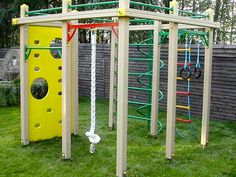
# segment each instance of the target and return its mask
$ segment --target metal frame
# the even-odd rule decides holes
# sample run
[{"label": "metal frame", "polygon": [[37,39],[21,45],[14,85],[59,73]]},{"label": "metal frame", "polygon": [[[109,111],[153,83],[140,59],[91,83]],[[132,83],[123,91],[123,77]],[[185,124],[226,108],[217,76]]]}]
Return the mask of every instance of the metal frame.
[{"label": "metal frame", "polygon": [[[63,118],[62,123],[62,150],[63,158],[67,159],[71,158],[71,128],[76,135],[78,132],[78,102],[77,98],[78,92],[78,61],[78,43],[75,38],[68,44],[68,27],[67,22],[74,20],[97,18],[114,18],[118,17],[119,28],[118,53],[118,73],[117,120],[117,176],[122,177],[126,175],[127,163],[127,134],[128,100],[128,63],[129,31],[136,30],[154,30],[154,34],[155,38],[153,47],[154,49],[153,75],[152,106],[152,113],[151,134],[155,136],[157,132],[158,104],[159,70],[160,48],[158,44],[158,34],[161,29],[169,29],[169,55],[168,88],[167,119],[167,127],[166,158],[171,159],[174,152],[175,131],[176,89],[177,61],[178,29],[193,29],[198,28],[207,29],[209,36],[209,45],[205,52],[205,66],[203,106],[202,123],[202,136],[201,143],[204,147],[208,142],[208,138],[210,110],[211,82],[212,60],[213,28],[219,28],[219,23],[213,22],[213,11],[209,10],[206,12],[210,20],[196,19],[180,16],[178,16],[178,4],[175,0],[171,2],[171,14],[165,14],[128,8],[130,7],[130,0],[119,0],[119,8],[101,10],[85,11],[70,11],[68,7],[72,1],[69,0],[63,0],[62,13],[58,14],[40,16],[27,17],[28,6],[24,5],[21,6],[21,17],[13,20],[13,24],[17,25],[21,25],[20,30],[21,40],[20,44],[21,52],[20,56],[21,64],[21,121],[22,131],[21,138],[24,145],[28,144],[28,115],[27,64],[24,59],[25,55],[24,53],[27,42],[27,25],[32,23],[36,25],[49,22],[52,26],[60,24],[62,27],[62,65],[63,69],[62,96],[62,114]],[[112,35],[111,58],[110,91],[110,98],[114,98],[114,92],[115,48],[116,37],[113,31]],[[155,25],[137,25],[129,26],[129,18],[141,18],[150,19],[155,21]],[[114,120],[113,117],[113,100],[110,99],[109,127],[113,127]],[[170,24],[161,25],[161,21],[166,21]],[[109,29],[104,27],[103,29]]]}]

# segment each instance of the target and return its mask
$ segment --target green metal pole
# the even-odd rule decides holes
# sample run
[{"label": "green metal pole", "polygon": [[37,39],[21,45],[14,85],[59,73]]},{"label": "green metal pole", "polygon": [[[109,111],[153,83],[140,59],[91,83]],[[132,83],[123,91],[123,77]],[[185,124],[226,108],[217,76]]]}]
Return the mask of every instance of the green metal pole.
[{"label": "green metal pole", "polygon": [[130,4],[133,5],[144,7],[147,7],[159,10],[163,10],[170,11],[172,10],[172,8],[168,8],[166,7],[160,6],[149,4],[139,2],[135,2],[131,1]]},{"label": "green metal pole", "polygon": [[109,1],[107,2],[90,3],[84,4],[72,5],[68,7],[71,9],[81,8],[88,7],[95,7],[108,5],[112,5],[119,4],[119,1]]}]

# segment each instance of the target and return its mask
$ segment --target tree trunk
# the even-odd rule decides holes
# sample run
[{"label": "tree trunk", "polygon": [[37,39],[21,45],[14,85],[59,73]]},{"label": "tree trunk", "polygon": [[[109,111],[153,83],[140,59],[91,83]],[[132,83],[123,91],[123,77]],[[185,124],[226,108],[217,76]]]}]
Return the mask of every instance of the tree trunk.
[{"label": "tree trunk", "polygon": [[196,12],[196,0],[193,0],[192,7],[192,11],[195,12]]},{"label": "tree trunk", "polygon": [[235,11],[235,4],[233,1],[232,5],[233,3],[231,10],[232,15],[231,18],[231,22],[230,37],[230,43],[232,46],[233,42],[233,35],[235,27],[235,18],[236,20],[235,15],[236,15],[234,9]]}]

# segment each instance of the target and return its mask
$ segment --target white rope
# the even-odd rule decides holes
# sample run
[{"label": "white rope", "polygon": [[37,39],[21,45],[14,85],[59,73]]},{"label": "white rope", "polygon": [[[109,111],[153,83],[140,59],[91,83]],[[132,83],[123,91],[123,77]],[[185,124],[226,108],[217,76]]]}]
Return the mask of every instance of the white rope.
[{"label": "white rope", "polygon": [[95,135],[96,121],[96,30],[92,30],[91,33],[91,48],[92,46],[91,55],[91,120],[90,131],[85,133],[85,134],[88,138],[91,143],[90,150],[91,153],[94,153],[95,149],[95,144],[99,143],[101,139],[96,133]]}]

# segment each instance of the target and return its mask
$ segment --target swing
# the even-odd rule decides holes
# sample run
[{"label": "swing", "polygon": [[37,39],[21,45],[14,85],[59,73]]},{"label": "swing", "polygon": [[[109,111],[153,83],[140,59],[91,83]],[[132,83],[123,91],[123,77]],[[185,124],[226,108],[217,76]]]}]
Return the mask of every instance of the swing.
[{"label": "swing", "polygon": [[[186,36],[185,47],[185,62],[183,67],[180,71],[179,73],[181,78],[185,80],[189,79],[190,78],[192,74],[190,69],[188,65],[188,46],[189,48],[190,47],[192,40],[191,38],[189,41],[189,46],[188,45],[188,36]],[[189,51],[189,55],[190,57],[190,53]]]},{"label": "swing", "polygon": [[196,79],[200,78],[201,76],[201,72],[200,57],[200,42],[198,43],[197,54],[197,62],[195,66],[194,75]]}]

